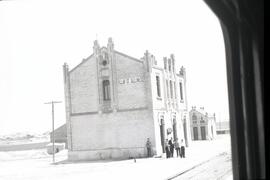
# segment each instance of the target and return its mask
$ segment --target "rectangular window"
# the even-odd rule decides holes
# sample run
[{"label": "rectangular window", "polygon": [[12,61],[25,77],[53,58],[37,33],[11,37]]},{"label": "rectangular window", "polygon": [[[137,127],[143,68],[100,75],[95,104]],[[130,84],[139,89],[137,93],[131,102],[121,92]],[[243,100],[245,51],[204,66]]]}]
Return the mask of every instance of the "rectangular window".
[{"label": "rectangular window", "polygon": [[183,100],[183,95],[182,82],[179,83],[180,91],[180,100]]},{"label": "rectangular window", "polygon": [[170,72],[171,70],[171,60],[169,58],[168,63],[168,68]]},{"label": "rectangular window", "polygon": [[156,80],[157,92],[157,96],[160,97],[161,97],[160,86],[160,77],[158,76],[156,76]]},{"label": "rectangular window", "polygon": [[169,85],[168,80],[166,80],[166,84],[167,92],[167,98],[169,98]]},{"label": "rectangular window", "polygon": [[172,81],[170,81],[170,94],[171,100],[173,97],[173,92]]}]

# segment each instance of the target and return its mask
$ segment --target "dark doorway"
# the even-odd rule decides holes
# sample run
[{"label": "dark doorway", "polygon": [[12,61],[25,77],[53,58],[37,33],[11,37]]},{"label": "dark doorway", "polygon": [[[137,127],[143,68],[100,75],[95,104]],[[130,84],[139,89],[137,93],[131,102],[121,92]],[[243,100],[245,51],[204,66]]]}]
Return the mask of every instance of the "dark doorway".
[{"label": "dark doorway", "polygon": [[193,130],[194,140],[198,140],[198,128],[197,127],[193,127]]},{"label": "dark doorway", "polygon": [[201,136],[202,140],[206,140],[206,133],[205,126],[201,126]]},{"label": "dark doorway", "polygon": [[186,121],[186,119],[184,119],[183,128],[184,132],[184,136],[186,147],[188,147],[188,143],[187,134]]},{"label": "dark doorway", "polygon": [[175,117],[173,120],[173,135],[175,141],[178,137],[177,134],[177,123]]},{"label": "dark doorway", "polygon": [[160,130],[160,135],[162,148],[162,152],[165,153],[165,143],[164,145],[165,141],[165,132],[164,119],[161,119]]}]

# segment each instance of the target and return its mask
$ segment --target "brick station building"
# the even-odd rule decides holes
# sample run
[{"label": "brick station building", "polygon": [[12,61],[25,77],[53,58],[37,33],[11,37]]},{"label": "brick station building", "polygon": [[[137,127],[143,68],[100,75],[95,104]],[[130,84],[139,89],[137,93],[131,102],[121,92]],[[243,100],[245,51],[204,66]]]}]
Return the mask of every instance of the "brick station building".
[{"label": "brick station building", "polygon": [[175,59],[173,55],[167,58],[165,56],[160,66],[154,56],[147,51],[144,54],[143,58],[138,59],[115,50],[113,41],[109,37],[107,47],[100,47],[98,41],[94,41],[93,53],[70,71],[66,62],[63,67],[64,73],[65,96],[68,148],[68,156],[70,160],[123,159],[145,157],[147,154],[145,144],[149,137],[153,147],[152,155],[160,155],[164,152],[164,142],[166,138],[174,138],[183,139],[188,144],[191,138],[190,135],[189,115],[187,109],[186,86],[186,73],[183,67],[176,71],[175,64]]}]

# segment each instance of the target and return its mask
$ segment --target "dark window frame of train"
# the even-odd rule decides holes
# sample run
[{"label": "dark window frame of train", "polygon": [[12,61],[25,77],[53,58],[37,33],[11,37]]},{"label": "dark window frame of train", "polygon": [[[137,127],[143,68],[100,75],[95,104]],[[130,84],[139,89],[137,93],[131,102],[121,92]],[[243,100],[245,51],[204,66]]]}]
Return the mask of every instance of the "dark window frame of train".
[{"label": "dark window frame of train", "polygon": [[231,143],[232,153],[233,179],[266,179],[266,155],[265,144],[265,132],[264,107],[264,56],[264,0],[222,0],[218,1],[214,0],[204,0],[205,2],[219,19],[223,33],[226,53],[227,76],[230,114]]}]

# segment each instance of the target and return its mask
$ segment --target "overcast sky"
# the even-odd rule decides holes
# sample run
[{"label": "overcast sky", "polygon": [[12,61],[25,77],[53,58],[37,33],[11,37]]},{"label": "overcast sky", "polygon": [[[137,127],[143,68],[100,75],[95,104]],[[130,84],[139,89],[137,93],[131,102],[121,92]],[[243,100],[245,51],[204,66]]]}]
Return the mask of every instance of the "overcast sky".
[{"label": "overcast sky", "polygon": [[168,0],[164,1],[150,0],[138,0],[134,1],[122,0],[93,0],[89,1],[75,0],[11,0],[9,1],[0,1],[0,109],[0,134],[19,132],[43,132],[51,129],[51,107],[43,103],[53,100],[58,100],[64,103],[55,105],[55,115],[56,127],[65,123],[63,76],[62,66],[66,61],[72,69],[85,58],[92,54],[93,41],[97,38],[101,46],[105,46],[109,37],[113,38],[116,50],[137,58],[141,58],[146,50],[155,55],[157,60],[174,53],[179,69],[183,64],[187,72],[187,88],[189,109],[194,105],[198,107],[204,106],[206,111],[217,114],[223,120],[228,119],[228,105],[226,71],[224,43],[220,25],[217,19],[202,0]]}]

